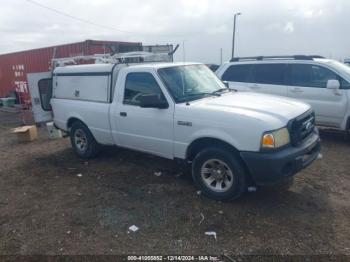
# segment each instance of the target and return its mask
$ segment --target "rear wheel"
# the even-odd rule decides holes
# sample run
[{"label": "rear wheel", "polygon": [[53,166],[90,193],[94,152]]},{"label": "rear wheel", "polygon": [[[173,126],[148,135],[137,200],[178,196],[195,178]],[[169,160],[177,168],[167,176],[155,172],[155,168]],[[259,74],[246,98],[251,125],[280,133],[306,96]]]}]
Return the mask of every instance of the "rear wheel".
[{"label": "rear wheel", "polygon": [[245,192],[246,186],[246,177],[245,170],[241,162],[233,153],[228,150],[217,148],[207,148],[198,153],[192,164],[192,176],[197,187],[201,190],[203,194],[210,198],[223,201],[228,200],[237,199]]},{"label": "rear wheel", "polygon": [[99,145],[94,138],[92,134],[86,125],[79,121],[75,122],[74,122],[70,130],[70,138],[72,146],[75,152],[79,157],[84,158],[91,158],[96,156],[99,151]]}]

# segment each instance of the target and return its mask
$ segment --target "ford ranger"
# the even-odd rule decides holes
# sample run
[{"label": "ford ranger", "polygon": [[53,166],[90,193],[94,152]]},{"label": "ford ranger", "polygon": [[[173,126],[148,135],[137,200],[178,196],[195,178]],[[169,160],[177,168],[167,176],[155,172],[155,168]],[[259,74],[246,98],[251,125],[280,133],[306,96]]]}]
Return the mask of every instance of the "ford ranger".
[{"label": "ford ranger", "polygon": [[315,114],[308,104],[287,98],[254,93],[240,92],[227,88],[206,65],[195,63],[168,63],[120,64],[99,64],[66,66],[58,67],[50,74],[29,74],[29,84],[37,88],[42,108],[52,113],[55,126],[69,134],[72,146],[77,155],[82,158],[90,158],[95,156],[103,145],[114,145],[160,156],[169,159],[185,161],[191,168],[194,183],[204,195],[217,200],[226,200],[239,198],[251,184],[261,186],[278,184],[289,179],[312,163],[318,156],[320,149],[320,138],[315,124]]}]

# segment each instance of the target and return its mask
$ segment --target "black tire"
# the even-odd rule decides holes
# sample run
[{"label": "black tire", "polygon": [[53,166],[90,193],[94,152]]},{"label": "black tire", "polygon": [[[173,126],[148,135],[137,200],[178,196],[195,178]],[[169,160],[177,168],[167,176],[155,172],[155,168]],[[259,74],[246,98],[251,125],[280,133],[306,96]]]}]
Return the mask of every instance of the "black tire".
[{"label": "black tire", "polygon": [[[72,124],[72,126],[70,130],[70,136],[71,144],[76,154],[81,158],[87,159],[95,157],[98,153],[100,149],[100,145],[97,143],[89,129],[86,125],[79,121],[77,121]],[[84,135],[84,139],[86,142],[86,146],[83,147],[78,144],[77,139],[76,140],[78,133],[82,138]]]},{"label": "black tire", "polygon": [[[192,163],[192,174],[195,185],[204,195],[214,200],[225,201],[237,199],[246,191],[246,171],[239,158],[238,158],[231,152],[225,149],[212,147],[203,150],[197,154]],[[210,184],[208,181],[217,175],[220,170],[219,175],[226,177],[224,182],[221,177]],[[224,187],[220,192],[215,187],[218,182],[218,187]],[[202,172],[202,167],[204,171],[204,168],[212,172]],[[208,166],[216,166],[213,168],[205,168]],[[232,176],[232,182],[227,178]],[[226,173],[223,176],[222,173]]]}]

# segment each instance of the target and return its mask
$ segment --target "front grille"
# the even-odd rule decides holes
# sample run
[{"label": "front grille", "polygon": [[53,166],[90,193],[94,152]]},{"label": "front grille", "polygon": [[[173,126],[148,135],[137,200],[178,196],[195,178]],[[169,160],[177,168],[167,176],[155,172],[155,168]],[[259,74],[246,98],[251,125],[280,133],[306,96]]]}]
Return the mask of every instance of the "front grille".
[{"label": "front grille", "polygon": [[303,142],[314,130],[315,126],[315,116],[314,112],[311,110],[294,119],[289,123],[288,128],[290,133],[292,145],[296,146]]}]

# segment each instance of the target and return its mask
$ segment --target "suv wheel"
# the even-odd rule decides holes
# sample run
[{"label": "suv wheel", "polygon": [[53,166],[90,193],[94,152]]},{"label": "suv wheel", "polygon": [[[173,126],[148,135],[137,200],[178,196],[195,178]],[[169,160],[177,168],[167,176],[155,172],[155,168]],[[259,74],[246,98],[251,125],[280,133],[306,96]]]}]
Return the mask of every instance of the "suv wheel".
[{"label": "suv wheel", "polygon": [[239,198],[246,190],[246,176],[244,168],[242,165],[240,160],[231,152],[227,150],[219,148],[207,148],[198,153],[192,164],[192,173],[195,184],[201,190],[203,194],[210,198],[223,201],[235,199]]},{"label": "suv wheel", "polygon": [[94,138],[88,127],[81,122],[74,122],[71,128],[70,133],[70,138],[72,146],[75,152],[79,157],[84,158],[91,158],[95,156],[96,156],[99,151],[99,145]]}]

